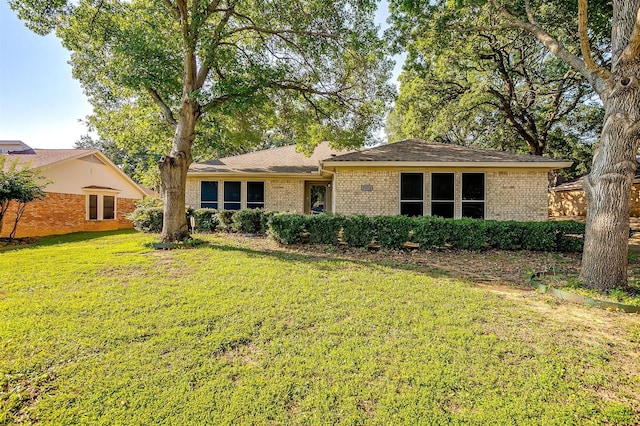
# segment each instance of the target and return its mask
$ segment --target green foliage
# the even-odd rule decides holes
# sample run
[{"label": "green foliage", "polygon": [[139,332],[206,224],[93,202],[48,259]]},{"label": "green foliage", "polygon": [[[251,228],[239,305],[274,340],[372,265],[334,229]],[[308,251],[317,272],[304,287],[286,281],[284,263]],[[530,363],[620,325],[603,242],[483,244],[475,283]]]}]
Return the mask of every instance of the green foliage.
[{"label": "green foliage", "polygon": [[194,218],[195,222],[195,227],[197,232],[215,232],[219,224],[218,213],[216,209],[202,208],[200,209],[195,209],[192,214]]},{"label": "green foliage", "polygon": [[347,216],[343,222],[343,233],[342,240],[348,245],[354,247],[362,247],[360,248],[368,247],[372,242],[375,236],[375,229],[371,218],[363,215],[358,215],[356,216]]},{"label": "green foliage", "polygon": [[331,215],[326,213],[308,216],[306,222],[306,229],[309,233],[309,242],[313,244],[326,244],[337,245],[339,241],[339,233],[343,226],[346,219],[344,216]]},{"label": "green foliage", "polygon": [[133,222],[135,229],[147,233],[159,233],[162,231],[163,221],[163,207],[138,207],[126,217]]},{"label": "green foliage", "polygon": [[49,182],[39,176],[40,170],[30,167],[28,163],[21,163],[17,160],[7,164],[7,156],[0,156],[0,233],[2,230],[5,214],[11,202],[17,203],[17,212],[13,222],[13,227],[9,235],[13,239],[19,222],[25,209],[27,203],[44,198],[45,194],[44,189]]},{"label": "green foliage", "polygon": [[286,214],[271,222],[269,235],[277,241],[287,245],[302,242],[302,233],[309,231],[309,243],[337,244],[339,229],[343,230],[342,241],[351,247],[368,247],[374,238],[382,248],[399,249],[408,241],[417,243],[421,249],[450,248],[476,251],[491,248],[503,250],[525,250],[555,252],[579,252],[583,249],[584,223],[572,221],[530,222],[500,221],[469,219],[448,219],[427,216],[423,217],[385,216],[372,217],[362,216],[319,215],[307,216],[296,214]]},{"label": "green foliage", "polygon": [[233,221],[233,216],[235,212],[236,211],[228,210],[221,210],[219,211],[218,212],[218,217],[219,221],[222,226],[226,231],[230,231],[232,229]]},{"label": "green foliage", "polygon": [[138,207],[146,208],[153,207],[161,207],[163,206],[163,202],[162,198],[155,196],[145,196],[144,198],[136,202],[135,206]]},{"label": "green foliage", "polygon": [[339,255],[300,254],[285,250],[265,250],[218,235],[202,237],[211,244],[192,249],[157,252],[144,246],[156,238],[130,231],[111,233],[85,233],[47,238],[32,247],[3,252],[0,256],[2,339],[0,346],[0,420],[4,424],[177,424],[191,425],[270,424],[293,425],[336,424],[426,425],[431,424],[515,424],[522,425],[639,424],[637,376],[628,364],[637,354],[640,332],[636,317],[591,310],[576,308],[581,315],[566,316],[566,309],[535,309],[540,300],[534,293],[508,298],[467,281],[367,260],[348,260]]},{"label": "green foliage", "polygon": [[[414,137],[430,140],[541,155],[574,159],[573,168],[559,172],[564,178],[584,174],[589,166],[596,140],[602,128],[603,109],[593,98],[594,91],[580,73],[549,53],[530,33],[508,26],[490,1],[435,1],[424,4],[399,0],[391,0],[391,27],[386,34],[398,50],[407,50],[407,56],[400,79],[400,92],[387,121],[387,130],[391,141]],[[571,44],[577,23],[568,17],[576,17],[575,2],[542,2],[531,8],[538,23],[564,42]],[[602,17],[610,13],[610,6],[603,2],[590,2],[590,16],[598,16],[590,25],[591,46],[606,49],[611,31],[611,23]],[[523,1],[509,2],[509,8],[527,22]],[[567,20],[559,22],[557,16],[562,16]]]},{"label": "green foliage", "polygon": [[232,226],[235,231],[243,233],[258,234],[266,234],[266,229],[262,226],[266,222],[265,217],[265,211],[262,209],[245,209],[234,212],[232,216]]},{"label": "green foliage", "polygon": [[371,223],[375,230],[376,240],[381,247],[397,249],[402,248],[405,243],[410,240],[409,233],[414,229],[414,220],[405,216],[380,216],[371,218]]},{"label": "green foliage", "polygon": [[279,213],[271,215],[268,221],[268,235],[277,242],[281,244],[297,244],[302,242],[303,234],[306,228],[306,216],[293,213]]}]

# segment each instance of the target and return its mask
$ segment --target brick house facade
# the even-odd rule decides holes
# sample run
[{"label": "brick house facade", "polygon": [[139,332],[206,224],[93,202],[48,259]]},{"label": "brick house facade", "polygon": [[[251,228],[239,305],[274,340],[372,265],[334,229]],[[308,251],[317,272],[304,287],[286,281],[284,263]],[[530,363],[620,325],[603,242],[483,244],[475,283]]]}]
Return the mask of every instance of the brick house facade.
[{"label": "brick house facade", "polygon": [[[30,237],[63,234],[82,231],[101,231],[133,228],[132,223],[125,216],[135,208],[135,203],[146,195],[143,189],[134,182],[101,153],[95,150],[55,149],[40,150],[27,148],[19,151],[5,151],[2,155],[6,157],[5,167],[16,160],[23,167],[32,167],[40,170],[40,176],[46,179],[45,198],[28,203],[16,231],[16,237]],[[4,216],[0,237],[7,237],[12,230],[17,206],[13,202]]]},{"label": "brick house facade", "polygon": [[454,218],[469,217],[502,220],[531,220],[542,221],[547,219],[548,171],[571,165],[568,161],[413,140],[408,140],[358,151],[332,151],[327,143],[320,144],[310,158],[296,152],[294,145],[193,164],[187,176],[187,205],[194,208],[207,207],[222,209],[234,209],[261,207],[269,210],[305,213],[328,212],[349,215],[435,215]]}]

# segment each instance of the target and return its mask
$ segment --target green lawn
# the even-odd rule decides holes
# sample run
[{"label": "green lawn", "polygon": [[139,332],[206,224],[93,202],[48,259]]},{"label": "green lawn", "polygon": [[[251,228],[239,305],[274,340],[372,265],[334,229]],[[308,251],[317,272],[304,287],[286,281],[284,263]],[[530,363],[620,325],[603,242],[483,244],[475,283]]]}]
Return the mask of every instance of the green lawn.
[{"label": "green lawn", "polygon": [[219,236],[207,237],[213,244],[189,250],[155,251],[144,246],[154,237],[128,232],[105,234],[83,234],[45,239],[35,246],[0,252],[0,423],[173,425],[192,424],[524,424],[640,424],[640,317],[560,304],[534,292],[483,287],[434,272],[366,261],[341,259],[339,254],[301,254]]}]

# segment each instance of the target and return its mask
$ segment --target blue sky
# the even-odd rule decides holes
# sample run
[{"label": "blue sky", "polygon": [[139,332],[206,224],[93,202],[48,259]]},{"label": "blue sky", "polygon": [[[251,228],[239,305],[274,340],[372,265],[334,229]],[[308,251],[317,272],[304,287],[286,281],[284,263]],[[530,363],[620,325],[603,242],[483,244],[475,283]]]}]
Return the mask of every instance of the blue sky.
[{"label": "blue sky", "polygon": [[[54,35],[43,37],[35,34],[25,27],[5,1],[0,0],[0,140],[21,140],[33,148],[72,148],[75,142],[87,131],[81,120],[92,112],[91,106],[87,101],[78,82],[72,78],[70,65],[68,65],[69,54]],[[383,24],[387,14],[387,4],[384,0],[377,15],[377,21]],[[397,63],[394,76],[398,75],[400,67]]]}]

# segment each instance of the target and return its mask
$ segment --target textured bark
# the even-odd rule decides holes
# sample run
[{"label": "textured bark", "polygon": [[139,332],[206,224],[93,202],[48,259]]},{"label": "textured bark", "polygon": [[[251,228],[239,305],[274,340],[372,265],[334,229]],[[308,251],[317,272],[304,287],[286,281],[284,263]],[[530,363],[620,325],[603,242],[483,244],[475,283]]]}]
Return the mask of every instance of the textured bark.
[{"label": "textured bark", "polygon": [[605,109],[605,119],[602,136],[594,157],[592,170],[585,180],[584,186],[587,203],[587,226],[581,273],[581,278],[588,287],[603,290],[610,290],[627,284],[628,239],[629,227],[629,208],[631,191],[636,168],[636,154],[640,140],[640,49],[638,45],[640,33],[636,19],[636,14],[640,5],[640,0],[614,2],[613,30],[612,34],[613,66],[611,76],[606,82],[606,89],[601,94]]},{"label": "textured bark", "polygon": [[186,206],[185,199],[187,170],[192,162],[191,149],[195,136],[195,126],[200,113],[199,106],[194,102],[185,100],[180,111],[180,117],[176,129],[171,153],[160,160],[161,184],[161,190],[164,203],[164,217],[161,241],[166,242],[182,241],[189,236],[186,215]]}]

